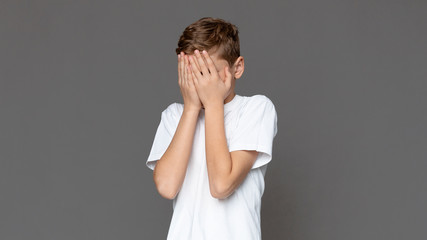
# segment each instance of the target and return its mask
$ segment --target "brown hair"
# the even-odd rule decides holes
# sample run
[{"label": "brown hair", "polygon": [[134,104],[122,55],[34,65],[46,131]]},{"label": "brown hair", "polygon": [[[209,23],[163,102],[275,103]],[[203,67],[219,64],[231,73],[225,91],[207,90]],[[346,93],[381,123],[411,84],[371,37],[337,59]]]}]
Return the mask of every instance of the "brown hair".
[{"label": "brown hair", "polygon": [[177,48],[176,49],[176,54],[178,54],[182,51],[186,54],[193,54],[195,49],[208,51],[211,50],[217,50],[221,49],[218,56],[227,61],[230,67],[231,67],[240,55],[239,32],[236,26],[222,19],[209,17],[204,17],[186,27],[179,39]]}]

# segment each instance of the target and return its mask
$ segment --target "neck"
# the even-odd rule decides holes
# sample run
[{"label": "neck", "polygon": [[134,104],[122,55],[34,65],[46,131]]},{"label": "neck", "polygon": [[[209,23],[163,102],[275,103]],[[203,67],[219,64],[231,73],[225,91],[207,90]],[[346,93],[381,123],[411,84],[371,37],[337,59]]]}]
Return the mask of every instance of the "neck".
[{"label": "neck", "polygon": [[233,90],[226,98],[224,101],[224,105],[225,104],[229,102],[233,99],[236,94]]}]

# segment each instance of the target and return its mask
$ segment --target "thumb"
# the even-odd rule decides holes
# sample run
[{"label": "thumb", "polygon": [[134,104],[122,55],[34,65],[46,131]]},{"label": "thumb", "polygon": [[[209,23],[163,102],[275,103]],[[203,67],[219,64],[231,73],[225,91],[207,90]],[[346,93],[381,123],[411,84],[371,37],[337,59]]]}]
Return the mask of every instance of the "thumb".
[{"label": "thumb", "polygon": [[227,65],[225,68],[225,83],[228,87],[231,86],[232,75],[230,71],[229,72],[229,68]]}]

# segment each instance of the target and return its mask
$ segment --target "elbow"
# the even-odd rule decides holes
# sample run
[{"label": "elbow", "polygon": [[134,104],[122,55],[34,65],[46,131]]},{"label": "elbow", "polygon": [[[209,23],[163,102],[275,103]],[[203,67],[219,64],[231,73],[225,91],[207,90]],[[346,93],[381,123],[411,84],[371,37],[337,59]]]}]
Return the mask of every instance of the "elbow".
[{"label": "elbow", "polygon": [[230,196],[232,192],[228,186],[224,184],[212,184],[210,187],[210,193],[213,198],[220,199],[225,199],[229,196]]},{"label": "elbow", "polygon": [[178,192],[177,188],[174,187],[174,184],[172,184],[164,179],[159,177],[154,173],[153,175],[153,179],[155,183],[156,188],[159,194],[164,198],[169,200],[173,200],[176,196]]},{"label": "elbow", "polygon": [[158,191],[160,195],[164,198],[169,200],[173,200],[176,196],[176,193],[168,192],[166,192]]},{"label": "elbow", "polygon": [[169,200],[173,200],[176,196],[177,195],[177,191],[170,187],[169,184],[160,183],[156,182],[156,188],[159,194],[164,198]]}]

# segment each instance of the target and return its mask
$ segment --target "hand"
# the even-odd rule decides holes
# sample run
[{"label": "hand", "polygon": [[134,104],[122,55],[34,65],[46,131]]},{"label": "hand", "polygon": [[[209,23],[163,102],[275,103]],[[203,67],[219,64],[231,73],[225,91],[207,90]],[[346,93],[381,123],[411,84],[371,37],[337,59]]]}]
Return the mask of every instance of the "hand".
[{"label": "hand", "polygon": [[184,102],[184,109],[193,109],[197,111],[200,111],[202,104],[197,93],[196,89],[194,84],[193,77],[190,71],[188,57],[185,53],[181,52],[178,56],[178,73],[179,85],[180,89]]},{"label": "hand", "polygon": [[[203,57],[198,50],[195,50],[194,56],[189,56],[190,60],[191,72],[192,78],[199,97],[201,101],[205,108],[212,104],[224,104],[224,99],[228,96],[231,86],[232,75],[227,65],[224,69],[224,73],[225,79],[221,79],[213,62],[211,58],[207,52],[203,49]],[[207,66],[204,61],[203,58],[207,61]]]}]

